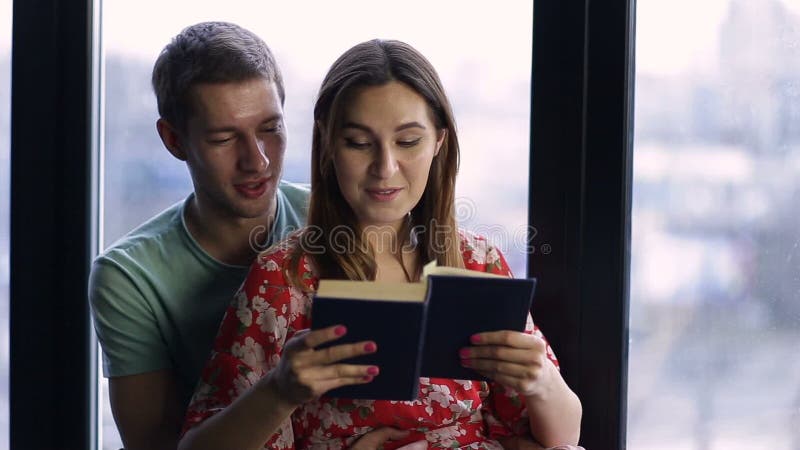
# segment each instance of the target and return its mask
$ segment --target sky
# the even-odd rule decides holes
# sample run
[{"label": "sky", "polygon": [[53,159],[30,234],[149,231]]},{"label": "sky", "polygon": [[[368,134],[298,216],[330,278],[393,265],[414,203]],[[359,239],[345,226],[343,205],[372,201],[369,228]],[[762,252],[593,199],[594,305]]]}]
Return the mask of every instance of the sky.
[{"label": "sky", "polygon": [[[394,3],[359,0],[271,2],[248,0],[207,1],[162,1],[144,0],[133,3],[111,0],[103,3],[105,52],[124,52],[151,62],[166,43],[185,26],[205,20],[224,20],[237,23],[259,34],[274,51],[281,65],[292,65],[296,71],[320,78],[337,56],[356,43],[374,38],[393,38],[406,41],[426,55],[436,68],[451,66],[463,60],[466,53],[499,73],[523,67],[526,72],[530,71],[530,55],[520,61],[520,49],[530,49],[532,7],[527,0],[512,0],[514,8],[486,8],[482,3],[447,0],[434,2],[415,0]],[[500,48],[493,44],[500,36],[507,46]],[[143,22],[147,27],[148,33],[141,32]]]},{"label": "sky", "polygon": [[[141,0],[134,2],[107,0],[103,4],[106,21],[106,48],[110,50],[124,48],[150,61],[168,39],[184,26],[200,20],[217,19],[231,20],[258,31],[279,52],[286,39],[296,39],[298,35],[325,55],[339,54],[344,50],[343,42],[355,42],[376,36],[403,38],[410,29],[422,42],[410,42],[432,58],[448,59],[446,52],[425,51],[425,41],[439,40],[456,41],[444,31],[453,28],[453,21],[471,31],[457,35],[459,44],[473,49],[490,63],[500,65],[513,63],[513,51],[489,47],[482,38],[483,33],[502,33],[505,28],[530,27],[530,14],[507,14],[504,5],[530,4],[530,0],[509,0],[494,3],[495,7],[486,8],[485,3],[448,0],[432,2],[415,0],[403,2],[403,7],[386,7],[387,3],[360,0],[271,2],[262,0],[190,1]],[[706,71],[715,61],[718,27],[724,18],[729,0],[638,0],[637,5],[637,71],[649,74],[673,74],[691,71]],[[11,0],[0,0],[0,54],[9,52],[11,37]],[[790,10],[800,14],[800,0],[783,0]],[[343,10],[349,11],[333,21],[331,17]],[[280,20],[270,21],[272,15],[280,16]]]}]

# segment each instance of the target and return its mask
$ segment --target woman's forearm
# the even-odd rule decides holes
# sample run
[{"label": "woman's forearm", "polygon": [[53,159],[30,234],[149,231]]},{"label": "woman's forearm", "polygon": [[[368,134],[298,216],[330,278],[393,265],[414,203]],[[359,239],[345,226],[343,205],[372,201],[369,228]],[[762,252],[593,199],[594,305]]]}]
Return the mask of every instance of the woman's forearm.
[{"label": "woman's forearm", "polygon": [[535,439],[546,447],[561,445],[577,445],[580,434],[580,426],[582,414],[582,406],[577,396],[569,387],[563,379],[554,364],[548,364],[547,370],[552,371],[549,375],[553,377],[553,382],[549,384],[549,388],[538,395],[526,397],[526,404],[529,416],[531,434]]},{"label": "woman's forearm", "polygon": [[297,406],[288,404],[279,397],[270,374],[263,378],[220,412],[188,431],[179,443],[179,450],[197,450],[229,448],[242,449],[261,449],[264,445],[280,428],[282,423],[288,419]]}]

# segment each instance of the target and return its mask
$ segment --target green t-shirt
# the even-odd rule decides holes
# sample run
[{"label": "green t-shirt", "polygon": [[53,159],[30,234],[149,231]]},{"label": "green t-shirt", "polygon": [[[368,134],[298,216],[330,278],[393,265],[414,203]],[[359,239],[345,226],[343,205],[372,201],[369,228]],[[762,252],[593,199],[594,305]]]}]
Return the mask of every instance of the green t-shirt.
[{"label": "green t-shirt", "polygon": [[[184,218],[184,209],[191,197],[174,205],[129,233],[96,258],[93,264],[89,286],[89,296],[96,331],[103,350],[103,367],[105,377],[132,375],[170,368],[175,371],[182,402],[187,404],[207,358],[224,312],[246,276],[249,267],[224,264],[208,255],[188,232]],[[277,191],[277,209],[267,245],[277,243],[289,233],[305,225],[309,191],[307,187],[281,181]]]}]

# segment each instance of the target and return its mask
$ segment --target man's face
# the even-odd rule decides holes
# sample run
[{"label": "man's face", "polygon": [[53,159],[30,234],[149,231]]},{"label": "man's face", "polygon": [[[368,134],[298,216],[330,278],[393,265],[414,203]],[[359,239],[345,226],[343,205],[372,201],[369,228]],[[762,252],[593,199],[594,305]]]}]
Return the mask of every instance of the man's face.
[{"label": "man's face", "polygon": [[275,84],[263,78],[256,78],[248,81],[197,85],[192,88],[192,111],[187,123],[183,141],[186,160],[191,174],[198,203],[203,208],[220,216],[235,219],[252,219],[266,216],[273,211],[277,186],[280,179],[287,138],[281,102]]}]

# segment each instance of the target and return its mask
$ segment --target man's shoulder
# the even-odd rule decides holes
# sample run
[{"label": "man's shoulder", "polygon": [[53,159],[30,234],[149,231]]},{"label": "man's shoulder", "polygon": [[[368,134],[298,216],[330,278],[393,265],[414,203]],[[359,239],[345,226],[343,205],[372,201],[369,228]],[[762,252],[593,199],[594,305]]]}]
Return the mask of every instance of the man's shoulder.
[{"label": "man's shoulder", "polygon": [[310,185],[306,183],[297,183],[281,180],[278,186],[278,190],[291,202],[307,202],[310,192]]},{"label": "man's shoulder", "polygon": [[131,263],[148,263],[150,259],[162,255],[168,250],[174,250],[175,245],[182,242],[183,228],[182,215],[184,199],[159,213],[138,226],[113,243],[95,259],[95,264],[110,263],[120,266],[125,266]]}]

